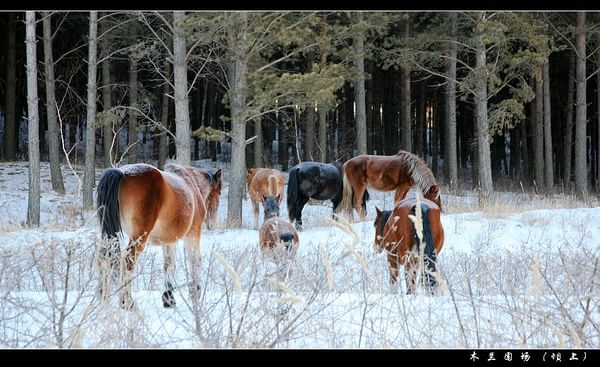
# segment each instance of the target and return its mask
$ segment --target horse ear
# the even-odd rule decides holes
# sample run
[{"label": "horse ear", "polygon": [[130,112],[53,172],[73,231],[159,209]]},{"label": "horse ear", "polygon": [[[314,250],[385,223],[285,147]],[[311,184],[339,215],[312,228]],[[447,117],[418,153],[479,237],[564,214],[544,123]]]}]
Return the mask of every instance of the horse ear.
[{"label": "horse ear", "polygon": [[376,212],[378,216],[383,212],[376,206],[375,205]]},{"label": "horse ear", "polygon": [[221,178],[221,169],[219,169],[215,172],[214,176],[216,180],[217,178],[217,180]]}]

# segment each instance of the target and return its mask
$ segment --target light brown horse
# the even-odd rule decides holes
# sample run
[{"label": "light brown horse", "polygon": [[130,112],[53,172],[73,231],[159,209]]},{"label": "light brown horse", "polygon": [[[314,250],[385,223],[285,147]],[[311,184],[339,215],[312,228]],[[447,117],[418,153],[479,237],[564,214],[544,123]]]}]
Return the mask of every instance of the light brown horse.
[{"label": "light brown horse", "polygon": [[[387,257],[390,268],[390,277],[391,289],[393,293],[397,293],[397,281],[400,264],[405,266],[405,279],[408,294],[414,293],[416,289],[416,280],[419,263],[420,243],[425,245],[423,251],[424,257],[423,262],[426,268],[424,280],[431,290],[436,286],[436,281],[432,273],[436,271],[436,264],[437,256],[442,249],[444,242],[444,232],[441,220],[441,212],[439,206],[429,200],[412,196],[400,201],[392,211],[388,210],[381,211],[376,206],[375,233],[374,249],[378,252],[387,250]],[[420,204],[422,223],[422,243],[419,238],[415,224],[409,216],[417,217],[416,212]],[[421,195],[420,191],[417,195]]]},{"label": "light brown horse", "polygon": [[264,221],[259,232],[259,245],[260,249],[263,254],[276,260],[287,258],[292,258],[296,254],[299,243],[299,236],[297,230],[288,222],[279,217],[279,207],[274,196],[269,196],[265,199],[264,208]]},{"label": "light brown horse", "polygon": [[[188,263],[188,269],[191,273],[190,295],[194,297],[198,295],[199,284],[197,275],[200,262],[200,245],[202,225],[206,219],[207,213],[203,191],[210,197],[215,189],[220,194],[220,175],[209,180],[208,173],[196,168],[170,164],[162,171],[150,165],[139,163],[106,170],[99,181],[97,192],[97,204],[103,239],[113,240],[110,249],[102,248],[100,252],[101,285],[100,290],[103,298],[107,297],[108,287],[104,279],[110,277],[109,271],[115,272],[114,265],[120,252],[117,237],[121,233],[129,237],[121,283],[120,305],[125,308],[136,307],[131,295],[131,275],[137,260],[148,242],[163,246],[165,281],[165,290],[162,296],[164,307],[174,307],[176,303],[173,295],[175,276],[175,245],[177,240],[184,239]],[[207,182],[214,184],[207,188]]]},{"label": "light brown horse", "polygon": [[247,171],[247,186],[253,207],[254,220],[256,230],[259,228],[259,203],[264,205],[265,198],[269,196],[275,197],[278,206],[281,202],[285,184],[285,178],[282,172],[275,169],[263,168],[249,168]]},{"label": "light brown horse", "polygon": [[422,191],[426,198],[434,202],[441,209],[440,187],[432,172],[424,161],[417,156],[401,149],[397,154],[390,156],[360,155],[349,160],[343,165],[343,189],[342,200],[337,209],[345,212],[351,221],[353,220],[353,209],[357,210],[362,221],[366,216],[366,209],[361,206],[365,190],[369,187],[379,191],[396,191],[394,199],[395,204],[404,198],[410,187],[416,184]]}]

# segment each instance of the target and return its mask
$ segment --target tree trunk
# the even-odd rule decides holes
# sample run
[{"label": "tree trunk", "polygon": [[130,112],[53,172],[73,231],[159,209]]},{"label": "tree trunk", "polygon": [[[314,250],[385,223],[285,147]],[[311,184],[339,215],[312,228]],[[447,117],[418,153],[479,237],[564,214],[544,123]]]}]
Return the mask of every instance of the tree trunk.
[{"label": "tree trunk", "polygon": [[[411,124],[411,90],[410,69],[410,65],[400,65],[400,101],[401,109],[400,107],[401,114],[400,118],[401,136],[401,148],[412,153]],[[406,38],[410,37],[410,19],[407,18],[404,24],[404,37]]]},{"label": "tree trunk", "polygon": [[[168,81],[165,81],[163,85],[162,97],[161,102],[161,120],[162,128],[160,132],[159,148],[158,167],[160,170],[164,167],[168,153],[169,129],[170,125],[168,120],[169,116],[169,105],[170,107],[169,94],[170,90]],[[164,63],[164,75],[169,78],[171,71],[171,65],[170,61],[165,58]]]},{"label": "tree trunk", "polygon": [[[596,75],[597,86],[596,90],[597,100],[597,136],[596,151],[597,159],[596,157],[597,168],[596,172],[597,176],[596,185],[596,191],[600,193],[600,74]],[[597,68],[600,69],[600,49],[598,52],[599,53],[597,61]]]},{"label": "tree trunk", "polygon": [[[356,38],[355,58],[356,78],[355,86],[354,90],[355,94],[356,113],[355,117],[357,133],[357,155],[362,155],[367,154],[367,135],[366,116],[365,93],[365,82],[364,59],[364,36],[361,32]],[[362,12],[358,12],[358,24],[364,21],[364,15]]]},{"label": "tree trunk", "polygon": [[128,160],[130,164],[138,162],[139,149],[138,134],[137,119],[138,113],[133,108],[138,108],[138,69],[137,67],[138,61],[134,56],[130,55],[129,58],[129,105],[132,109],[130,109],[128,114],[129,118],[128,131],[128,145],[129,149]]},{"label": "tree trunk", "polygon": [[[322,105],[318,106],[319,122],[319,142],[320,154],[319,158],[320,162],[325,163],[327,162],[327,107]],[[326,53],[322,53],[320,63],[321,68],[325,68],[326,64],[327,57]]]},{"label": "tree trunk", "polygon": [[575,133],[575,184],[577,195],[585,199],[588,195],[586,149],[586,124],[587,120],[586,101],[586,35],[585,31],[586,19],[586,12],[577,12],[577,25],[576,48],[577,57],[576,62],[576,110]]},{"label": "tree trunk", "polygon": [[552,192],[554,185],[554,172],[553,167],[554,161],[552,153],[551,119],[551,106],[550,83],[549,64],[549,60],[543,65],[543,74],[544,104],[544,161],[545,163],[544,167],[545,177],[545,187],[548,192]]},{"label": "tree trunk", "polygon": [[544,102],[542,73],[542,66],[539,66],[538,75],[535,82],[535,111],[534,140],[534,168],[536,185],[538,192],[543,192],[545,187],[544,182],[544,131],[543,127],[544,123]]},{"label": "tree trunk", "polygon": [[17,86],[16,73],[16,15],[13,11],[8,14],[8,34],[7,62],[6,66],[7,70],[6,89],[6,112],[4,124],[4,156],[5,160],[10,161],[16,160],[17,141],[16,136],[16,90]]},{"label": "tree trunk", "polygon": [[573,137],[573,104],[575,84],[575,53],[570,51],[569,63],[567,99],[566,113],[565,130],[564,151],[563,180],[565,188],[569,188],[571,183],[572,163]]},{"label": "tree trunk", "polygon": [[365,61],[367,72],[372,76],[367,80],[365,82],[365,94],[366,116],[367,142],[367,154],[373,154],[374,144],[373,108],[373,68],[371,63],[366,60]]},{"label": "tree trunk", "polygon": [[89,30],[88,68],[87,99],[86,136],[85,163],[83,185],[83,205],[84,209],[89,210],[94,209],[93,198],[93,190],[95,182],[95,144],[96,146],[95,131],[96,103],[97,82],[96,78],[97,66],[97,11],[90,11]]},{"label": "tree trunk", "polygon": [[28,114],[28,152],[29,174],[29,187],[28,200],[27,223],[30,226],[39,226],[40,222],[40,164],[39,141],[39,129],[37,78],[36,34],[36,27],[35,12],[31,11],[26,11],[26,38],[27,88]]},{"label": "tree trunk", "polygon": [[427,161],[427,148],[425,142],[426,120],[425,122],[426,115],[425,111],[426,103],[426,98],[425,81],[421,81],[419,84],[418,100],[417,105],[416,123],[415,148],[415,153],[426,161]]},{"label": "tree trunk", "polygon": [[[103,126],[104,142],[104,161],[105,167],[112,167],[112,163],[115,158],[116,152],[116,148],[118,145],[118,140],[114,139],[113,124],[112,122],[105,121]],[[112,108],[112,90],[111,79],[112,81],[110,70],[111,72],[110,58],[107,58],[102,64],[102,82],[103,86],[102,91],[103,111],[106,112]],[[102,52],[106,58],[109,53],[109,44],[107,36],[105,35],[101,42],[102,42]]]},{"label": "tree trunk", "polygon": [[[450,191],[452,192],[456,191],[458,182],[457,159],[456,132],[456,84],[454,81],[456,77],[457,43],[453,42],[449,42],[448,47],[448,55],[449,59],[448,66],[448,74],[449,80],[446,85],[446,141],[445,139],[446,155],[444,161],[447,168],[447,174]],[[457,26],[457,12],[448,12],[451,24],[451,37],[455,37]]]},{"label": "tree trunk", "polygon": [[[179,164],[184,165],[190,165],[191,154],[190,145],[190,123],[188,90],[186,52],[186,35],[181,23],[185,15],[185,11],[173,11],[174,37],[173,36],[174,59],[174,78],[175,110],[176,132],[176,159]],[[245,130],[242,130],[242,137]]]},{"label": "tree trunk", "polygon": [[[490,141],[489,143],[487,104],[487,72],[485,71],[486,65],[486,49],[483,40],[483,36],[480,32],[476,38],[476,69],[481,73],[476,83],[476,94],[475,99],[477,122],[478,158],[478,177],[482,192],[487,195],[493,191],[493,184],[491,172]],[[478,22],[485,22],[485,12],[478,13]]]},{"label": "tree trunk", "polygon": [[54,66],[52,50],[52,36],[50,20],[50,15],[47,11],[42,13],[43,21],[44,57],[45,71],[46,77],[45,81],[46,87],[46,105],[48,125],[49,153],[50,168],[52,189],[61,194],[65,192],[60,163],[59,136],[58,131],[57,108],[55,100],[55,89]]},{"label": "tree trunk", "polygon": [[263,144],[262,123],[262,119],[260,115],[254,119],[254,133],[257,137],[254,143],[254,163],[256,167],[264,167],[265,164],[263,158]]},{"label": "tree trunk", "polygon": [[279,162],[282,166],[281,171],[287,171],[288,169],[289,156],[288,153],[288,142],[289,128],[286,119],[280,121],[278,125],[279,133]]},{"label": "tree trunk", "polygon": [[230,67],[231,83],[230,87],[231,99],[231,162],[230,183],[228,197],[227,226],[231,227],[240,227],[242,223],[242,203],[246,173],[245,160],[245,142],[246,122],[242,116],[246,102],[245,90],[247,74],[246,45],[246,29],[248,18],[248,13],[241,12],[239,15],[241,22],[239,31],[235,36],[235,43],[238,47],[234,48],[235,52],[234,62]]}]

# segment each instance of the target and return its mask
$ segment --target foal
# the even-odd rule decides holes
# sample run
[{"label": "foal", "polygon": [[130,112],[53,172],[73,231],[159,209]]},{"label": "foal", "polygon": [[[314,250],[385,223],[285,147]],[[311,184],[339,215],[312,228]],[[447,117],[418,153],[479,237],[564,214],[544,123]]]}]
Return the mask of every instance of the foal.
[{"label": "foal", "polygon": [[[390,277],[391,289],[393,293],[397,292],[397,281],[400,264],[405,266],[405,278],[408,294],[414,293],[416,289],[416,279],[419,266],[418,257],[420,253],[419,244],[424,243],[424,257],[423,262],[426,268],[424,280],[431,291],[436,285],[436,279],[431,273],[436,272],[436,259],[443,246],[444,238],[444,232],[440,217],[440,210],[437,204],[425,198],[409,197],[399,202],[392,211],[388,210],[382,211],[376,207],[377,215],[374,224],[376,228],[374,247],[377,252],[387,251],[387,257],[390,268]],[[422,225],[422,242],[417,229],[417,226],[409,216],[415,217],[419,205],[421,209]]]},{"label": "foal", "polygon": [[299,243],[299,238],[298,233],[294,227],[288,222],[278,217],[279,215],[279,207],[273,196],[264,197],[264,222],[259,233],[259,244],[262,254],[278,259],[295,256]]},{"label": "foal", "polygon": [[264,198],[271,196],[275,198],[277,205],[281,203],[283,191],[284,191],[285,181],[284,175],[279,171],[275,169],[263,168],[249,168],[247,171],[247,186],[253,207],[253,211],[255,223],[255,228],[258,229],[259,217],[259,203],[265,205]]}]

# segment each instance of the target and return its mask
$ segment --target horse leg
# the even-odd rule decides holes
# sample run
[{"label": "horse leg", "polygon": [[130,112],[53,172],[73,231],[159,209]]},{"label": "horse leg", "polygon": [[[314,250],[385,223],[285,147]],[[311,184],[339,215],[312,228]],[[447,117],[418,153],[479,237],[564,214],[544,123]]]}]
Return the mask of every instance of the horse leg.
[{"label": "horse leg", "polygon": [[174,288],[173,283],[174,285],[176,270],[176,243],[171,244],[163,245],[163,267],[165,278],[165,290],[162,295],[163,305],[165,308],[176,307],[176,302],[173,294]]},{"label": "horse leg", "polygon": [[399,270],[399,263],[397,255],[388,253],[388,256],[387,256],[390,269],[390,290],[392,294],[397,294],[398,292],[398,287],[397,282]]},{"label": "horse leg", "polygon": [[190,236],[185,239],[185,248],[187,268],[187,273],[190,278],[189,285],[189,290],[191,300],[196,300],[198,298],[200,289],[199,276],[198,274],[201,262],[200,245],[200,233],[198,233],[197,236]]},{"label": "horse leg", "polygon": [[259,199],[257,198],[253,195],[251,195],[251,200],[253,207],[253,212],[255,229],[259,230],[259,215],[260,211],[259,204]]},{"label": "horse leg", "polygon": [[418,265],[416,261],[412,255],[406,255],[411,257],[406,260],[404,265],[405,269],[405,279],[407,290],[407,294],[414,294],[416,291],[416,285],[417,271]]},{"label": "horse leg", "polygon": [[297,230],[301,231],[302,229],[303,224],[302,219],[301,217],[303,208],[306,204],[308,202],[309,198],[299,193],[298,196],[298,204],[296,208],[296,214],[295,212],[296,221],[295,226]]},{"label": "horse leg", "polygon": [[122,308],[129,309],[134,309],[136,306],[131,294],[131,275],[135,267],[138,257],[143,251],[148,240],[148,236],[145,234],[137,236],[137,240],[130,240],[126,251],[124,272],[123,270],[121,297],[120,303]]},{"label": "horse leg", "polygon": [[358,211],[360,220],[364,221],[366,217],[366,208],[363,207],[362,203],[365,192],[367,186],[366,183],[364,184],[360,184],[359,186],[355,187],[354,193],[353,204],[354,208]]},{"label": "horse leg", "polygon": [[100,301],[107,302],[111,286],[117,284],[119,276],[120,250],[120,243],[118,237],[112,238],[102,238],[99,252],[98,265],[100,273],[100,285],[98,290]]},{"label": "horse leg", "polygon": [[406,194],[410,188],[408,185],[401,185],[399,186],[398,186],[395,193],[394,202],[394,206],[405,197]]}]

